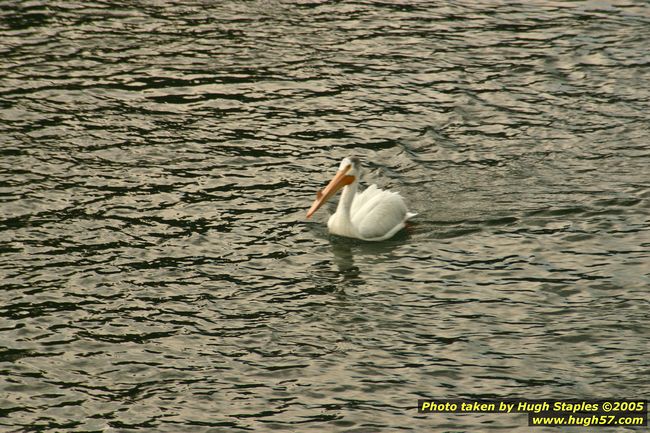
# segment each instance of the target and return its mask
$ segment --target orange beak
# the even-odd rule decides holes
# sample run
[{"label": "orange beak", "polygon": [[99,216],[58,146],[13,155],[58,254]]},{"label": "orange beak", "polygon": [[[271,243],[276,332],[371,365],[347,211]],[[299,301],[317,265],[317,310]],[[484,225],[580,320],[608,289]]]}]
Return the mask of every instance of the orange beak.
[{"label": "orange beak", "polygon": [[309,218],[330,198],[339,190],[345,186],[350,184],[356,180],[354,176],[345,174],[350,170],[351,166],[349,165],[342,170],[340,169],[325,188],[317,193],[317,198],[313,203],[307,214],[307,218]]}]

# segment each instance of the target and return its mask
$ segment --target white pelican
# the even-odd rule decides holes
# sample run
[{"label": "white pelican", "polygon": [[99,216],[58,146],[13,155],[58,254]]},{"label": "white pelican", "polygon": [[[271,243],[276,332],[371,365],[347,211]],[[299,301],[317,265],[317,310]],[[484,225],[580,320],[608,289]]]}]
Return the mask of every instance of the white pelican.
[{"label": "white pelican", "polygon": [[382,190],[373,184],[363,191],[358,193],[358,182],[360,171],[360,162],[358,158],[353,157],[343,159],[335,176],[323,190],[317,193],[317,197],[307,214],[308,219],[330,198],[340,189],[343,188],[342,195],[336,211],[328,220],[328,228],[331,233],[341,236],[356,238],[368,241],[379,241],[388,239],[405,227],[406,221],[417,214],[408,212],[403,199],[398,193]]}]

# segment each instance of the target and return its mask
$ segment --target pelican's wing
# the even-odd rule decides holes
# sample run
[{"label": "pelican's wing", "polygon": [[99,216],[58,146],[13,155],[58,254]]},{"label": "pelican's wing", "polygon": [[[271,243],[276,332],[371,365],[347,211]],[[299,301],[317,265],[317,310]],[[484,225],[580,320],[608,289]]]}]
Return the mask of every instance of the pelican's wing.
[{"label": "pelican's wing", "polygon": [[378,192],[384,192],[378,188],[375,184],[371,184],[369,187],[355,195],[351,207],[351,215],[353,215],[362,207],[372,198],[376,196]]},{"label": "pelican's wing", "polygon": [[374,184],[364,191],[353,201],[351,215],[353,224],[357,229],[362,239],[367,240],[381,240],[386,239],[392,236],[398,231],[404,227],[404,222],[415,214],[409,213],[402,197],[397,193],[380,190]]}]

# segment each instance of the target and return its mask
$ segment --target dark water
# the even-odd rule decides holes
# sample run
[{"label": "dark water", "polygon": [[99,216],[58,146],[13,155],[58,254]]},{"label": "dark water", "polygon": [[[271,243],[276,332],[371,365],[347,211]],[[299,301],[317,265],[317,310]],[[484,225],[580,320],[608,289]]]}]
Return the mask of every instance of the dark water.
[{"label": "dark water", "polygon": [[[0,430],[10,432],[245,432],[530,431],[525,415],[416,415],[417,398],[529,398],[646,397],[650,394],[650,140],[650,5],[644,1],[530,2],[294,2],[284,1],[154,2],[0,2]],[[312,200],[347,155],[360,155],[366,163],[365,182],[400,191],[417,215],[411,230],[383,243],[363,243],[328,235],[326,210],[304,219]]]}]

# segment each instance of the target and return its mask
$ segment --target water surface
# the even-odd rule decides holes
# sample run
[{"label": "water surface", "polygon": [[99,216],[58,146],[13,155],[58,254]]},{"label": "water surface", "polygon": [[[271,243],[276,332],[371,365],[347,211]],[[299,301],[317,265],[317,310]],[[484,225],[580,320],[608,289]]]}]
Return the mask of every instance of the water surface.
[{"label": "water surface", "polygon": [[[536,2],[291,2],[287,1],[157,2],[9,2],[0,5],[0,429],[8,431],[78,432],[135,431],[180,432],[308,431],[373,432],[418,431],[528,431],[526,415],[417,415],[417,398],[643,398],[650,393],[648,286],[650,282],[649,72],[650,6],[638,1]],[[316,194],[346,155],[362,156],[366,167],[363,182],[401,192],[417,216],[409,230],[384,243],[367,243],[328,235],[325,221],[334,204],[308,220],[304,216]]]}]

